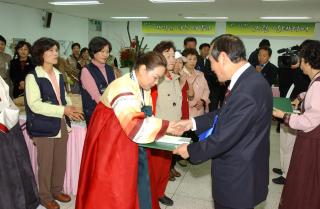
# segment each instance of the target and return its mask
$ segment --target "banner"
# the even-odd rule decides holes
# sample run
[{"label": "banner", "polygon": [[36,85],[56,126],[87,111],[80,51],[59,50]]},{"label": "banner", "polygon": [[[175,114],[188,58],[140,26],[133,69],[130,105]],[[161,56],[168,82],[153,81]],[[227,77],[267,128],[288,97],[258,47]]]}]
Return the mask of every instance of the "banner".
[{"label": "banner", "polygon": [[146,34],[153,34],[174,35],[184,35],[188,34],[193,35],[206,35],[211,36],[215,34],[215,22],[209,22],[201,21],[203,22],[185,21],[143,21],[142,24],[142,32]]},{"label": "banner", "polygon": [[250,36],[285,36],[287,37],[314,36],[315,30],[315,23],[287,22],[227,22],[226,29],[226,33],[237,35]]}]

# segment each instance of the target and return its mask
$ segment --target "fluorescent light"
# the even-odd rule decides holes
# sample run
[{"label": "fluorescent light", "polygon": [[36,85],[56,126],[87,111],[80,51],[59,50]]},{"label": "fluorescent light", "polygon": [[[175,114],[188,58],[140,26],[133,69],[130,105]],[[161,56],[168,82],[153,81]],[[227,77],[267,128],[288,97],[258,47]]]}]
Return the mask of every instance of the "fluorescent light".
[{"label": "fluorescent light", "polygon": [[183,17],[186,19],[191,19],[204,20],[208,19],[212,20],[223,19],[221,20],[225,19],[228,19],[228,17]]},{"label": "fluorescent light", "polygon": [[61,5],[65,6],[70,5],[93,5],[104,4],[98,1],[55,1],[53,2],[48,2],[49,4],[56,5]]},{"label": "fluorescent light", "polygon": [[211,2],[215,2],[215,0],[149,0],[150,2],[155,3],[200,3]]},{"label": "fluorescent light", "polygon": [[260,19],[275,20],[300,20],[311,19],[311,17],[260,17]]},{"label": "fluorescent light", "polygon": [[260,1],[269,2],[296,2],[301,0],[262,0]]},{"label": "fluorescent light", "polygon": [[113,19],[147,19],[150,18],[145,16],[139,17],[133,17],[127,16],[129,17],[110,17]]}]

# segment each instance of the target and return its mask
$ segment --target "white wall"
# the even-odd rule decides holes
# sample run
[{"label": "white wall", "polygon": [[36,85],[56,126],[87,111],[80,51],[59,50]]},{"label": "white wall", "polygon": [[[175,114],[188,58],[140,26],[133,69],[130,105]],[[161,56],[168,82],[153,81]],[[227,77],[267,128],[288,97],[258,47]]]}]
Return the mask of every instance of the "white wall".
[{"label": "white wall", "polygon": [[[277,65],[277,50],[283,48],[287,48],[301,43],[306,37],[253,37],[248,36],[244,37],[241,37],[245,44],[247,52],[247,58],[251,52],[257,48],[259,43],[261,39],[266,38],[270,40],[273,54],[270,61]],[[121,46],[129,46],[129,41],[126,30],[126,22],[103,22],[102,35],[108,39],[113,45],[113,50],[112,54],[118,57],[119,51]],[[149,50],[152,50],[154,46],[162,40],[170,40],[174,42],[177,49],[183,49],[183,39],[188,36],[183,35],[183,36],[178,35],[174,36],[154,35],[146,35],[142,33],[141,21],[130,22],[130,30],[132,38],[136,35],[138,35],[140,41],[143,36],[145,37],[144,43],[148,44]],[[220,35],[225,33],[226,25],[224,22],[216,22],[216,36]],[[210,43],[214,37],[202,36],[194,36],[197,38],[198,46],[202,43],[206,42]],[[313,39],[320,39],[320,23],[316,23],[316,31],[314,37],[307,37]]]},{"label": "white wall", "polygon": [[12,54],[11,49],[9,49],[10,44],[13,38],[24,38],[32,44],[34,41],[41,37],[48,37],[52,38],[56,40],[64,40],[68,41],[79,42],[82,46],[86,46],[88,43],[88,18],[82,18],[61,14],[53,12],[51,22],[51,28],[44,28],[42,18],[44,12],[43,10],[26,7],[10,4],[0,2],[0,27],[1,29],[0,34],[6,38],[7,42],[7,48],[6,52]]},{"label": "white wall", "polygon": [[[99,35],[100,32],[89,31],[89,26],[88,19],[53,12],[51,24],[51,28],[44,28],[42,18],[44,12],[43,10],[26,7],[10,4],[0,2],[0,34],[4,36],[7,40],[7,46],[8,48],[13,38],[24,38],[32,44],[37,39],[43,36],[50,37],[57,40],[62,40],[78,42],[84,47],[88,45],[88,41],[92,36]],[[106,37],[113,45],[113,54],[118,57],[121,46],[128,46],[129,42],[126,29],[126,22],[103,22],[102,29],[102,36]],[[295,38],[289,37],[242,37],[247,49],[247,56],[255,49],[262,38],[267,38],[271,41],[271,46],[274,52],[271,61],[276,64],[277,62],[277,55],[276,51],[281,48],[288,47],[301,43],[306,38],[302,37]],[[183,41],[186,36],[182,35],[171,36],[157,35],[143,35],[141,27],[141,21],[132,21],[130,27],[131,34],[132,38],[138,34],[140,41],[143,36],[145,37],[144,44],[148,44],[148,49],[152,50],[154,46],[162,40],[172,40],[175,44],[178,50],[183,48]],[[225,33],[226,22],[216,22],[216,36]],[[196,36],[199,45],[205,42],[211,43],[209,42],[215,37],[201,36]],[[320,23],[316,23],[316,36],[309,38],[320,39]],[[12,54],[11,50],[7,49],[8,53]]]}]

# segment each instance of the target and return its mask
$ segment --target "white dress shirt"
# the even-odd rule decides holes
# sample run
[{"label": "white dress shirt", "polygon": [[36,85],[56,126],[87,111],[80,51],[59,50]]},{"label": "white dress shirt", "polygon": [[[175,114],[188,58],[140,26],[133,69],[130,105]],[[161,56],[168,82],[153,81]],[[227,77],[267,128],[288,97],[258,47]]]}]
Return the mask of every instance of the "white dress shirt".
[{"label": "white dress shirt", "polygon": [[[239,78],[244,72],[244,71],[250,67],[250,63],[247,62],[247,63],[242,66],[232,75],[230,84],[228,88],[231,91],[235,84]],[[191,130],[193,131],[197,130],[196,126],[196,122],[195,122],[194,118],[191,118],[193,126]]]}]

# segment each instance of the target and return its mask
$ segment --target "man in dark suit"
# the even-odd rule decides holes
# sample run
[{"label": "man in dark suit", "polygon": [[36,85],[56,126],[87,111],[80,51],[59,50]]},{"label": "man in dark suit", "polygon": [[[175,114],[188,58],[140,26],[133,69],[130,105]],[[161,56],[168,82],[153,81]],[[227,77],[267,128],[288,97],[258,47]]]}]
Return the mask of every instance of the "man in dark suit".
[{"label": "man in dark suit", "polygon": [[190,161],[194,163],[200,163],[212,158],[213,199],[214,198],[215,209],[247,209],[252,208],[266,199],[268,191],[269,173],[269,141],[272,110],[272,97],[271,88],[263,77],[246,61],[245,49],[243,43],[237,36],[226,34],[218,37],[212,42],[210,59],[212,68],[215,72],[220,82],[232,79],[226,96],[225,103],[219,110],[188,120],[181,121],[176,124],[176,128],[180,128],[196,130],[200,137],[201,141],[189,145],[184,144],[175,149],[173,154],[178,154],[185,158],[190,157]]},{"label": "man in dark suit", "polygon": [[271,45],[270,44],[269,40],[267,39],[263,39],[259,44],[259,48],[258,48],[250,54],[248,61],[251,65],[255,67],[259,64],[258,57],[259,49],[261,47],[269,47],[269,49]]},{"label": "man in dark suit", "polygon": [[270,62],[270,57],[271,59],[272,52],[271,48],[267,47],[261,47],[260,46],[258,55],[259,65],[256,66],[256,70],[262,74],[264,78],[268,81],[269,85],[272,86],[272,84],[276,84],[277,82],[278,69],[275,65]]}]

